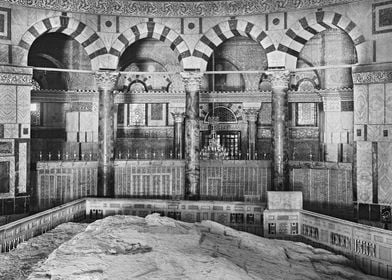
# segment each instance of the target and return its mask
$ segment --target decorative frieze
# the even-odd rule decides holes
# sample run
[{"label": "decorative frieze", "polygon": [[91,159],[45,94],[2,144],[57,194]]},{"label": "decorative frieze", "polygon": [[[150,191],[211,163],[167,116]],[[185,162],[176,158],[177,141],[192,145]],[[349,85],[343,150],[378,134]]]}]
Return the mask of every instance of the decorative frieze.
[{"label": "decorative frieze", "polygon": [[0,84],[4,84],[21,85],[26,85],[31,86],[32,84],[31,75],[27,74],[6,73],[0,73]]},{"label": "decorative frieze", "polygon": [[361,84],[380,83],[391,83],[392,81],[392,71],[374,71],[372,72],[353,73],[353,80],[354,84]]},{"label": "decorative frieze", "polygon": [[290,128],[290,137],[293,139],[305,139],[314,138],[318,139],[319,137],[319,129],[317,128],[305,127],[307,128]]},{"label": "decorative frieze", "polygon": [[307,9],[315,9],[321,7],[332,5],[338,5],[355,2],[359,2],[361,0],[328,0],[320,1],[298,0],[275,1],[273,0],[242,0],[220,1],[155,1],[103,0],[49,0],[43,1],[33,0],[29,1],[21,0],[2,0],[1,2],[9,4],[18,5],[32,8],[56,10],[71,12],[97,14],[105,14],[131,16],[166,17],[184,17],[191,16],[195,17],[208,16],[231,16],[248,15],[281,12],[290,10]]}]

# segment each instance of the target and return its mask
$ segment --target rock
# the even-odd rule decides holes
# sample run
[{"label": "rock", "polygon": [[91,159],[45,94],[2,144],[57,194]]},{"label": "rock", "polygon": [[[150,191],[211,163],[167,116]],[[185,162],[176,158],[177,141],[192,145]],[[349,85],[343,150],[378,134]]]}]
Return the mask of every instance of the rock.
[{"label": "rock", "polygon": [[52,279],[174,279],[283,279],[362,279],[379,279],[365,274],[354,268],[354,264],[346,258],[321,249],[316,249],[303,243],[266,239],[247,233],[237,231],[211,221],[193,224],[178,221],[157,215],[150,215],[145,218],[129,216],[111,216],[90,224],[87,229],[56,249],[45,262],[39,265],[30,275],[28,279],[45,279],[49,274]]}]

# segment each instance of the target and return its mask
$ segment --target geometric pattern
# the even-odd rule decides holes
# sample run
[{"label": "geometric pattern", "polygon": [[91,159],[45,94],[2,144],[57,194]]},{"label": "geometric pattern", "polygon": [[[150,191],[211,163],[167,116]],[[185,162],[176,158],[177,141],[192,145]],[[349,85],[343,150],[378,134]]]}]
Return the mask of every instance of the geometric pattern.
[{"label": "geometric pattern", "polygon": [[1,91],[0,98],[0,123],[16,123],[16,87],[14,86],[0,85],[0,93]]},{"label": "geometric pattern", "polygon": [[357,177],[357,201],[360,203],[372,203],[373,198],[372,197],[373,190],[372,163],[372,142],[363,141],[359,141],[355,144],[357,144]]},{"label": "geometric pattern", "polygon": [[346,32],[356,46],[366,41],[359,28],[355,23],[344,16],[338,13],[322,11],[319,11],[302,18],[288,29],[284,35],[281,42],[278,47],[279,51],[286,53],[286,63],[289,69],[295,69],[297,60],[302,49],[307,42],[315,35],[329,28],[338,28]]},{"label": "geometric pattern", "polygon": [[27,30],[22,37],[18,45],[23,48],[27,53],[34,41],[41,35],[45,33],[52,32],[57,32],[62,33],[69,36],[79,42],[84,48],[88,55],[91,60],[99,56],[107,53],[107,50],[103,42],[94,30],[85,24],[76,19],[70,17],[64,16],[56,16],[54,17],[50,17],[36,23]]},{"label": "geometric pattern", "polygon": [[178,33],[166,26],[152,21],[148,21],[150,22],[145,22],[135,25],[121,33],[112,45],[111,50],[110,48],[109,53],[119,58],[125,49],[132,44],[137,41],[141,39],[148,38],[153,38],[163,42],[166,42],[170,44],[170,48],[177,53],[179,62],[182,62],[183,59],[191,56],[189,48],[183,38]]},{"label": "geometric pattern", "polygon": [[19,86],[17,89],[17,122],[20,123],[30,123],[30,99],[31,101],[30,94],[30,87],[23,86]]},{"label": "geometric pattern", "polygon": [[211,55],[218,46],[228,39],[237,36],[243,36],[251,38],[262,46],[267,55],[272,52],[275,51],[275,47],[272,41],[262,29],[258,26],[252,23],[242,20],[232,19],[221,23],[208,30],[200,39],[196,45],[193,52],[193,56],[198,57],[202,59],[202,63],[201,70],[205,70],[208,62]]},{"label": "geometric pattern", "polygon": [[391,189],[392,183],[392,143],[388,142],[379,142],[378,145],[378,202],[381,204],[392,204],[392,187]]}]

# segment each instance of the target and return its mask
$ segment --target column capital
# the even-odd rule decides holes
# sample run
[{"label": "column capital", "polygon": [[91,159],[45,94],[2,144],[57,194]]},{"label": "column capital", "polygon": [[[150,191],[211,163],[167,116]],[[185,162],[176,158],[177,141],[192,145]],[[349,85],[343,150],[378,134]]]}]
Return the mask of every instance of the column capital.
[{"label": "column capital", "polygon": [[259,109],[257,108],[250,108],[248,109],[244,109],[244,112],[246,117],[248,121],[255,122],[257,121],[258,113],[259,113]]},{"label": "column capital", "polygon": [[111,71],[96,71],[94,74],[95,79],[98,87],[98,89],[107,90],[113,90],[116,84],[117,80],[119,76],[119,72]]},{"label": "column capital", "polygon": [[268,75],[269,82],[270,81],[273,88],[278,88],[276,87],[283,88],[288,88],[289,86],[290,78],[291,76],[290,71],[286,70],[270,70],[265,73]]},{"label": "column capital", "polygon": [[173,118],[175,123],[181,123],[183,122],[185,117],[185,113],[183,112],[171,112]]},{"label": "column capital", "polygon": [[200,90],[201,80],[203,76],[203,73],[199,72],[194,72],[196,71],[190,72],[192,71],[185,71],[187,72],[182,72],[180,73],[184,84],[185,86],[186,91],[196,91]]}]

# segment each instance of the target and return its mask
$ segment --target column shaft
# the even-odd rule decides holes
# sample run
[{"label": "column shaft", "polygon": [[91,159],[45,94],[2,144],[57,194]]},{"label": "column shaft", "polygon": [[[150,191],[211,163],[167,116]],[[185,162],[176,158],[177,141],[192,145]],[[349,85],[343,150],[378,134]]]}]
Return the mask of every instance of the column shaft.
[{"label": "column shaft", "polygon": [[249,159],[252,160],[256,159],[256,149],[257,133],[257,129],[256,120],[257,122],[258,109],[247,109],[245,113],[247,118],[248,124],[248,147]]},{"label": "column shaft", "polygon": [[174,158],[178,159],[182,159],[183,157],[183,140],[184,130],[183,126],[184,116],[185,118],[184,113],[172,113],[172,115],[174,119],[174,140],[173,144]]},{"label": "column shaft", "polygon": [[199,123],[199,93],[202,74],[197,72],[181,72],[185,84],[186,96],[185,128],[185,199],[197,200],[200,196],[200,176],[199,145],[199,134],[200,130]]},{"label": "column shaft", "polygon": [[115,111],[113,90],[119,74],[115,72],[96,72],[95,77],[98,85],[99,95],[99,113],[98,146],[99,150],[98,161],[98,188],[97,192],[99,197],[114,197],[114,165],[113,167],[114,155],[115,129],[114,116]]},{"label": "column shaft", "polygon": [[273,161],[272,165],[273,177],[273,189],[276,191],[286,191],[289,189],[288,180],[289,173],[288,166],[288,146],[287,127],[288,105],[288,99],[287,94],[289,78],[289,71],[270,71],[269,75],[272,87],[272,135]]}]

